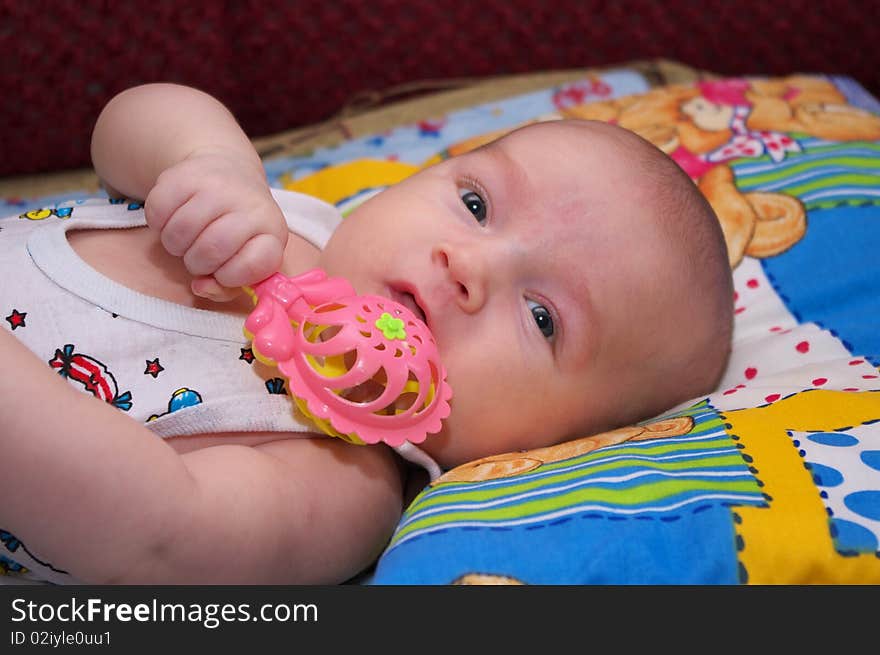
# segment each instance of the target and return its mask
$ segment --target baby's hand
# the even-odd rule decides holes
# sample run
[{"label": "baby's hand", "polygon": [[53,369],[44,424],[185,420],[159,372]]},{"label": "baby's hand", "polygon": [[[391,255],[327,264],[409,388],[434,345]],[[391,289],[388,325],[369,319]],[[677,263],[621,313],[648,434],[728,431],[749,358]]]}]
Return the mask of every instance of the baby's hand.
[{"label": "baby's hand", "polygon": [[148,225],[159,232],[161,243],[170,254],[182,257],[186,268],[194,277],[191,287],[194,294],[218,301],[229,300],[237,296],[242,286],[256,284],[279,269],[289,232],[283,215],[271,194],[261,167],[233,152],[211,150],[196,152],[186,159],[162,172],[145,200],[145,214]]}]

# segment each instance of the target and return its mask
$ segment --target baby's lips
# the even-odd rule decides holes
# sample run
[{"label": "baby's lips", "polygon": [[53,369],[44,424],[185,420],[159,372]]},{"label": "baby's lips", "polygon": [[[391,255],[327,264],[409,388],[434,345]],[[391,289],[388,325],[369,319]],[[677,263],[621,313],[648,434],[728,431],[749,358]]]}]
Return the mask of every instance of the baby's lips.
[{"label": "baby's lips", "polygon": [[430,328],[431,322],[431,311],[420,291],[416,286],[408,282],[392,282],[388,288],[388,295],[392,300],[408,309],[423,323]]}]

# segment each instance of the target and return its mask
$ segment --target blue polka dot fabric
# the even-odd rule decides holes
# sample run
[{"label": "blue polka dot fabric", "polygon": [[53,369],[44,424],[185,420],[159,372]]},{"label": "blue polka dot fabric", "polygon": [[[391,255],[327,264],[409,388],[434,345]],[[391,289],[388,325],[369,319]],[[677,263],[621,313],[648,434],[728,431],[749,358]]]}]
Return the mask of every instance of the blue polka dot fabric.
[{"label": "blue polka dot fabric", "polygon": [[835,547],[842,554],[873,552],[880,550],[880,443],[874,423],[841,429],[837,431],[808,433],[792,432],[791,436],[814,480],[828,514]]}]

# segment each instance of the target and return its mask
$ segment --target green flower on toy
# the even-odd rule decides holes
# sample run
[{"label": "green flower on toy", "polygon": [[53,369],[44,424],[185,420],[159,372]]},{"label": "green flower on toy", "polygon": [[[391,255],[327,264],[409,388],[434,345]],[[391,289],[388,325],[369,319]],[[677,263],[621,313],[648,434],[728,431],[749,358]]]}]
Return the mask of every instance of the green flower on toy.
[{"label": "green flower on toy", "polygon": [[381,330],[386,339],[392,340],[397,339],[402,340],[406,338],[406,333],[403,320],[392,316],[387,312],[383,312],[380,317],[375,322],[375,326]]}]

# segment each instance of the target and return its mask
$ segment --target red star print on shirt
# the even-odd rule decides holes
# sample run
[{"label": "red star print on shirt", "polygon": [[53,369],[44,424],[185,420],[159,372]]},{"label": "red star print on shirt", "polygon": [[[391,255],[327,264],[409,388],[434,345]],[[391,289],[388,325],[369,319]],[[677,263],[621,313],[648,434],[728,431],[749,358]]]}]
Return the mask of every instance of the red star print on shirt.
[{"label": "red star print on shirt", "polygon": [[147,374],[152,375],[155,379],[160,372],[164,370],[160,363],[158,357],[153,360],[146,360],[146,367],[144,372],[145,376]]},{"label": "red star print on shirt", "polygon": [[16,309],[13,309],[11,314],[4,318],[10,323],[12,331],[19,327],[26,327],[25,320],[28,312],[20,312]]}]

